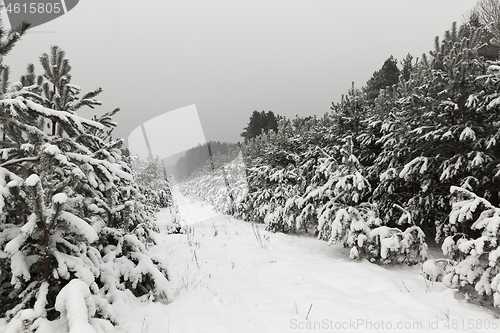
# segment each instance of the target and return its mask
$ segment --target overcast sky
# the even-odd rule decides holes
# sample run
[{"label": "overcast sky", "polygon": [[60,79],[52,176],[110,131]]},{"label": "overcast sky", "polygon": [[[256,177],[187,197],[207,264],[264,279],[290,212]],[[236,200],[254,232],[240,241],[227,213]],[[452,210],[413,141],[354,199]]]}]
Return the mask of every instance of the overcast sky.
[{"label": "overcast sky", "polygon": [[361,87],[391,54],[400,61],[409,53],[418,57],[432,49],[435,35],[442,36],[454,21],[461,22],[464,14],[474,6],[474,0],[220,0],[81,0],[76,7],[65,15],[31,30],[4,61],[12,70],[11,82],[16,82],[28,63],[35,63],[40,74],[39,55],[55,44],[65,50],[72,66],[73,83],[82,87],[85,92],[100,86],[105,90],[100,97],[104,104],[100,109],[80,111],[78,115],[90,117],[120,107],[123,111],[115,118],[120,123],[115,135],[126,138],[133,129],[149,119],[174,109],[195,104],[207,140],[238,142],[253,110],[268,111],[287,116],[321,115],[328,111],[332,101],[338,102],[354,81],[357,87]]}]

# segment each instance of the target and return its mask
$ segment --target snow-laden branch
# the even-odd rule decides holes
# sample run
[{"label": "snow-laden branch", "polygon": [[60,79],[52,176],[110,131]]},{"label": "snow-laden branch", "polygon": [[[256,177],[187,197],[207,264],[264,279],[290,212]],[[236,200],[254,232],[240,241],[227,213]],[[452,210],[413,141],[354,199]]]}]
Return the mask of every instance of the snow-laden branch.
[{"label": "snow-laden branch", "polygon": [[36,157],[28,157],[12,160],[7,161],[1,164],[0,163],[0,167],[6,167],[11,165],[20,164],[26,162],[34,162],[39,160],[41,158],[38,156],[34,156]]}]

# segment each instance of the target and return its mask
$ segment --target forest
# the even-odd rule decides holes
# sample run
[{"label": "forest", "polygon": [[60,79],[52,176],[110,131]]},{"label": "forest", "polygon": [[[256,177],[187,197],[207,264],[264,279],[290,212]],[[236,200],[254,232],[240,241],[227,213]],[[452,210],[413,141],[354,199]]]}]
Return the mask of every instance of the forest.
[{"label": "forest", "polygon": [[[498,15],[487,4],[492,1],[480,1],[463,24],[453,23],[443,37],[436,37],[433,50],[416,59],[410,54],[399,64],[391,55],[361,90],[353,85],[338,103],[332,103],[330,112],[322,116],[310,118],[280,119],[276,130],[263,131],[253,138],[245,138],[241,153],[246,175],[246,186],[241,186],[241,181],[228,182],[225,175],[238,165],[237,159],[212,176],[194,178],[180,186],[183,192],[216,204],[220,210],[244,220],[264,223],[267,230],[288,233],[310,233],[330,243],[340,243],[350,249],[350,258],[384,264],[422,264],[427,279],[443,281],[448,287],[461,289],[467,297],[481,303],[500,307],[500,134],[500,66],[499,55],[500,35]],[[428,261],[428,245],[442,247],[443,259]],[[216,183],[227,185],[217,188]]]},{"label": "forest", "polygon": [[[123,140],[114,136],[116,108],[89,119],[76,112],[100,107],[101,87],[85,93],[72,80],[70,62],[62,48],[54,45],[38,57],[42,72],[37,75],[34,64],[28,64],[24,75],[11,84],[10,69],[2,61],[28,30],[28,24],[11,31],[0,26],[0,306],[0,329],[9,332],[114,332],[127,317],[122,310],[134,299],[146,304],[176,305],[174,300],[207,284],[223,276],[208,270],[206,276],[197,276],[208,260],[199,264],[197,253],[212,254],[211,267],[253,282],[265,293],[252,254],[268,258],[257,266],[263,273],[283,258],[273,254],[294,250],[310,265],[312,249],[305,255],[293,238],[273,248],[270,235],[300,235],[304,245],[313,237],[314,244],[339,244],[348,250],[336,253],[351,258],[347,265],[337,257],[322,256],[346,269],[384,266],[398,265],[419,266],[426,284],[438,281],[462,293],[467,301],[499,311],[500,305],[500,4],[499,0],[481,0],[461,24],[453,23],[443,36],[435,38],[433,50],[419,57],[408,55],[400,61],[391,55],[360,89],[353,84],[325,115],[289,118],[266,111],[253,111],[248,126],[241,131],[242,143],[211,142],[191,149],[178,161],[175,172],[178,184],[165,175],[160,160],[150,157],[146,162],[126,153]],[[197,295],[211,308],[239,303],[232,289],[230,301],[218,297],[218,290],[206,290]],[[168,271],[176,256],[181,257],[183,273]],[[175,200],[177,188],[185,209],[183,221]],[[440,258],[429,258],[430,249],[441,251]],[[362,277],[347,285],[355,292],[354,283],[366,284]],[[376,275],[385,279],[390,273],[378,270]],[[273,283],[280,284],[283,276],[273,275]],[[409,299],[415,297],[401,279]],[[193,308],[182,299],[180,309]],[[299,315],[298,304],[293,300],[294,315]],[[190,198],[210,203],[208,208]],[[155,320],[170,324],[162,315]],[[329,281],[336,291],[343,287]],[[314,306],[311,301],[305,320]],[[195,239],[195,226],[201,230]]]}]

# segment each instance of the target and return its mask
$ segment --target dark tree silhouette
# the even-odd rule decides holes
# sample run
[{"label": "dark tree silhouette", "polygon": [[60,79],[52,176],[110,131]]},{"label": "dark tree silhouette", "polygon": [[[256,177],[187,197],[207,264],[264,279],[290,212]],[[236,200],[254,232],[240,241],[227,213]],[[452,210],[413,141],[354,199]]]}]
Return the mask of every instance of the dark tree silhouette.
[{"label": "dark tree silhouette", "polygon": [[363,89],[367,96],[367,101],[372,104],[379,94],[380,90],[391,86],[399,82],[399,76],[401,73],[397,65],[397,60],[391,55],[384,63],[381,69],[373,73],[372,77],[367,81],[366,85]]},{"label": "dark tree silhouette", "polygon": [[255,111],[254,110],[247,127],[244,128],[245,131],[240,134],[245,139],[245,143],[250,139],[255,137],[263,133],[267,133],[270,129],[271,130],[277,131],[279,116],[275,116],[272,111],[264,112],[266,111],[257,112],[259,111]]}]

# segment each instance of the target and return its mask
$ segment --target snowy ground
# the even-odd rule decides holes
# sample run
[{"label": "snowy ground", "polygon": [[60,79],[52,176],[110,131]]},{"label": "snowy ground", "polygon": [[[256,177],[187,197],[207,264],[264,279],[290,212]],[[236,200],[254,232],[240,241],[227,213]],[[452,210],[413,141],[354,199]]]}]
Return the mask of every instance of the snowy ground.
[{"label": "snowy ground", "polygon": [[[134,310],[127,315],[126,323],[120,328],[129,332],[194,332],[234,333],[239,332],[367,332],[497,332],[500,327],[500,319],[489,311],[455,298],[454,291],[446,288],[441,283],[427,284],[420,275],[420,267],[382,267],[366,262],[355,262],[349,259],[346,250],[309,237],[268,233],[259,225],[264,247],[258,242],[251,224],[218,214],[202,203],[177,196],[181,216],[191,232],[181,235],[159,235],[159,244],[151,250],[157,254],[168,254],[171,279],[176,292],[176,298],[166,306],[160,303],[147,304],[131,301],[130,308]],[[167,221],[160,212],[158,222],[162,226]]]}]

